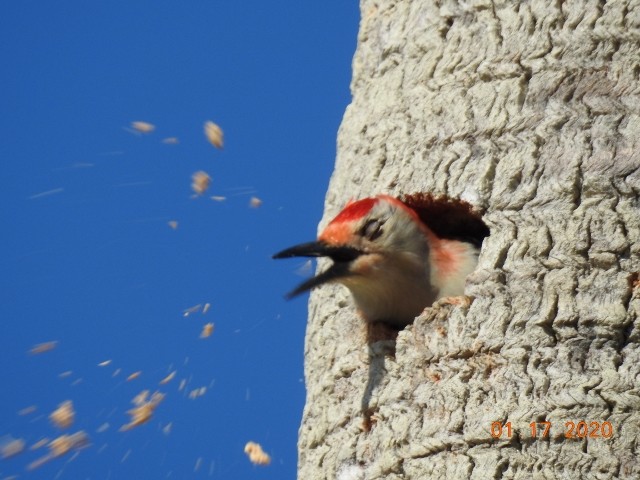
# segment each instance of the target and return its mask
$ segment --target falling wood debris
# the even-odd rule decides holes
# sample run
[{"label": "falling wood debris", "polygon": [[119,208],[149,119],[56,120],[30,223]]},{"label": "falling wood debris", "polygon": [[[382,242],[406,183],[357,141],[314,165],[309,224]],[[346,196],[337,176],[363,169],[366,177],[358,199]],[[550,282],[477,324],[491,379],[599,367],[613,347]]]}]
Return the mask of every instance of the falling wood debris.
[{"label": "falling wood debris", "polygon": [[271,461],[270,456],[264,452],[260,444],[250,441],[245,445],[244,451],[248,455],[249,459],[253,464],[260,465],[269,465]]},{"label": "falling wood debris", "polygon": [[205,135],[209,141],[214,146],[219,149],[223,148],[224,139],[223,138],[223,131],[218,125],[211,121],[206,121],[204,125],[204,129]]}]

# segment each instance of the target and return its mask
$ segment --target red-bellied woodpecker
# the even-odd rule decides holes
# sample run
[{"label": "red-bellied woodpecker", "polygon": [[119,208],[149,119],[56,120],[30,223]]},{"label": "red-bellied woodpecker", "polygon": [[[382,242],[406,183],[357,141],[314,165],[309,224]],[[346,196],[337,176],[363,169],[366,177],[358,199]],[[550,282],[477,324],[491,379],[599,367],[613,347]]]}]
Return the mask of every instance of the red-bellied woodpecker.
[{"label": "red-bellied woodpecker", "polygon": [[[470,213],[470,205],[460,201],[456,204],[449,204],[447,199],[439,205],[429,196],[425,196],[429,209],[412,208],[411,203],[384,194],[349,203],[323,230],[317,241],[298,245],[275,254],[273,258],[306,257],[330,257],[334,263],[327,270],[304,282],[286,296],[290,298],[328,282],[339,282],[349,289],[362,316],[369,322],[382,321],[399,329],[412,322],[416,316],[440,298],[463,295],[466,277],[475,269],[482,239],[488,235],[488,230],[476,214]],[[456,218],[468,218],[472,225],[470,234],[462,227],[451,228],[451,224],[457,222]],[[439,218],[431,227],[429,217],[445,215],[449,219]],[[460,204],[466,213],[460,214]],[[446,205],[454,205],[452,210]],[[450,211],[457,215],[449,215]]]}]

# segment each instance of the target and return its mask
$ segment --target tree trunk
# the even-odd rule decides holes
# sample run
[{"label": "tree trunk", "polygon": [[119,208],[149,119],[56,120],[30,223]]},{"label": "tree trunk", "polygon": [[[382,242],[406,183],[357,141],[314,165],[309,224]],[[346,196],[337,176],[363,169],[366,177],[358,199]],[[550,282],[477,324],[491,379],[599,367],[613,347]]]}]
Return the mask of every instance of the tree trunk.
[{"label": "tree trunk", "polygon": [[468,279],[466,292],[473,300],[470,305],[439,305],[427,310],[397,337],[395,356],[389,353],[388,342],[366,343],[363,325],[344,286],[326,286],[312,293],[306,342],[307,401],[299,440],[299,479],[335,479],[640,478],[639,442],[640,422],[640,212],[640,1],[581,2],[460,0],[362,0],[359,40],[353,63],[352,104],[348,107],[339,134],[337,164],[326,199],[324,226],[348,200],[383,193],[429,192],[467,200],[481,211],[492,235],[485,239],[477,271]]}]

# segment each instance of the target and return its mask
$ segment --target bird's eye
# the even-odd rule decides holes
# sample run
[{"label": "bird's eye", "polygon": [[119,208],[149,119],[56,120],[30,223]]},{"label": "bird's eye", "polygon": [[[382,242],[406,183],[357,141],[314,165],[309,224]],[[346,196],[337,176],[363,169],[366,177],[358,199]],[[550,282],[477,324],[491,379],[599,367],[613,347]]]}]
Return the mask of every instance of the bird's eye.
[{"label": "bird's eye", "polygon": [[361,230],[361,235],[367,238],[371,241],[375,240],[381,236],[383,232],[382,225],[379,220],[374,219],[366,222]]}]

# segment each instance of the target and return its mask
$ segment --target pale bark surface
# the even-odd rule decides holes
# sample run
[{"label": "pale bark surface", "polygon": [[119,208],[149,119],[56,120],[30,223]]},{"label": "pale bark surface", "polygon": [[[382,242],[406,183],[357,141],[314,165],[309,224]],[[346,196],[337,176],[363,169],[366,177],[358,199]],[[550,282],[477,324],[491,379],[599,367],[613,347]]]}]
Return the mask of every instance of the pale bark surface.
[{"label": "pale bark surface", "polygon": [[[370,432],[362,431],[361,403],[369,377],[369,358],[361,326],[346,288],[327,286],[312,293],[306,344],[306,380],[308,394],[299,441],[299,479],[337,479],[640,478],[640,287],[632,285],[640,266],[640,1],[506,1],[362,0],[359,40],[353,64],[352,104],[348,107],[339,134],[336,169],[327,196],[323,226],[350,199],[381,193],[433,192],[466,199],[483,211],[492,236],[485,240],[477,272],[468,280],[467,293],[476,298],[469,307],[445,306],[430,309],[398,336],[396,356],[384,356],[381,346],[372,372],[379,382],[369,401],[376,419]],[[613,438],[566,439],[564,435],[569,421],[610,421],[614,429]],[[513,438],[493,439],[488,432],[493,421],[512,422]],[[550,439],[531,439],[530,421],[552,421]]]}]

